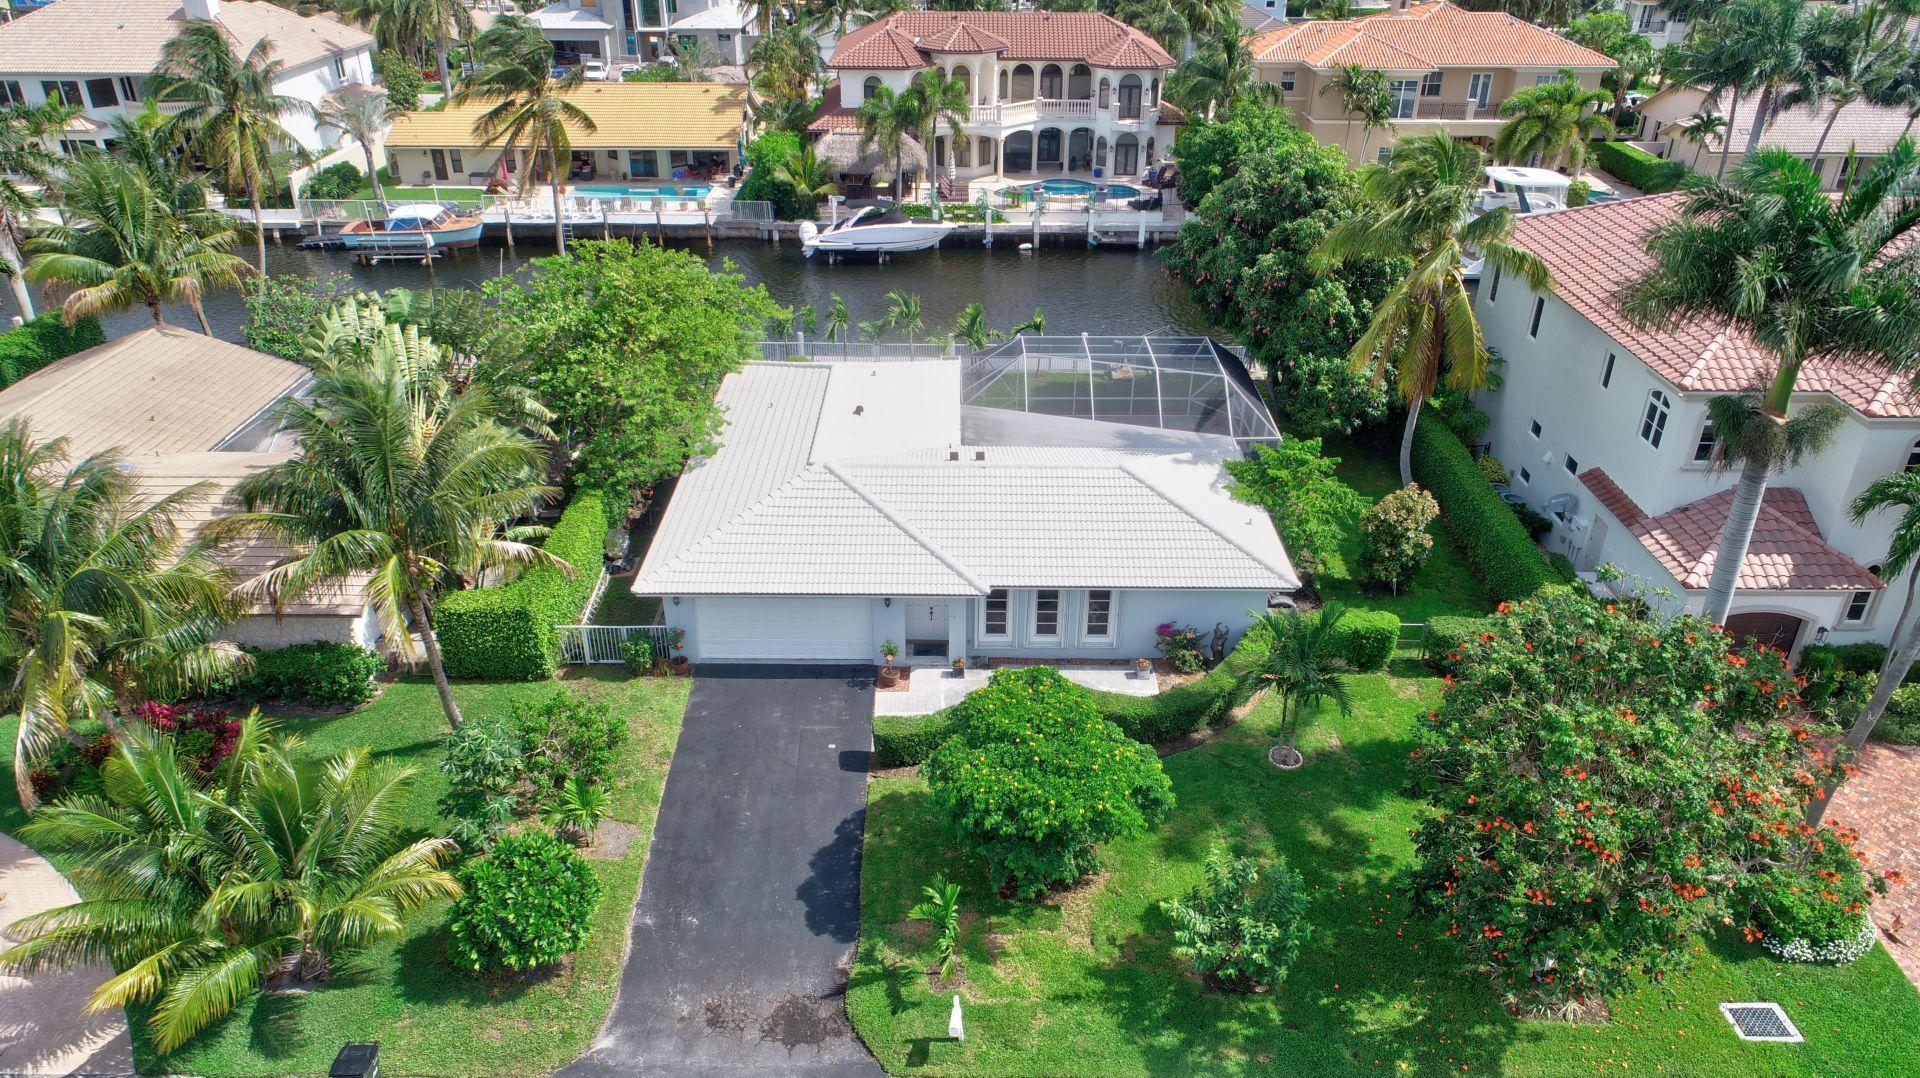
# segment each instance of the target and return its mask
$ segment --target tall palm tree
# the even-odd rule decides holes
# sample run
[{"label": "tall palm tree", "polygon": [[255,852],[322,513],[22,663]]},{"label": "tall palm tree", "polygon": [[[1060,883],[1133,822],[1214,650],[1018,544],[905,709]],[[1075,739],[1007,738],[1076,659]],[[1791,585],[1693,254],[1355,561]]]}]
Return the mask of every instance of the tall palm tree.
[{"label": "tall palm tree", "polygon": [[541,446],[516,429],[521,410],[483,384],[458,392],[444,374],[444,363],[422,355],[423,340],[392,325],[369,344],[357,333],[336,334],[334,353],[317,355],[317,370],[309,394],[280,401],[277,416],[300,444],[298,457],[244,479],[235,492],[245,511],[221,521],[224,531],[262,534],[294,552],[284,561],[243,586],[244,592],[280,603],[365,573],[364,593],[388,638],[412,658],[416,631],[450,725],[457,728],[462,718],[446,675],[432,618],[433,594],[461,577],[506,564],[549,564],[571,572],[562,562],[512,533],[499,538],[500,523],[524,512],[554,493],[537,479],[547,460]]},{"label": "tall palm tree", "polygon": [[1752,154],[1760,148],[1767,127],[1784,109],[1790,89],[1806,80],[1807,64],[1804,47],[1810,16],[1801,0],[1731,0],[1710,20],[1718,26],[1730,50],[1746,68],[1746,80],[1757,92],[1745,153]]},{"label": "tall palm tree", "polygon": [[947,130],[946,174],[950,176],[955,167],[957,146],[966,139],[964,128],[969,121],[971,104],[968,85],[938,67],[925,70],[916,75],[908,92],[911,107],[916,111],[918,123],[913,132],[931,156],[939,128],[944,124]]},{"label": "tall palm tree", "polygon": [[1240,34],[1243,30],[1238,17],[1239,3],[1228,0],[1171,0],[1170,5],[1186,25],[1191,41],[1220,39]]},{"label": "tall palm tree", "polygon": [[68,106],[50,103],[39,106],[11,105],[0,108],[0,264],[9,280],[18,306],[24,318],[33,318],[35,311],[24,270],[23,249],[39,204],[22,183],[51,184],[60,158],[48,148],[50,140],[78,111]]},{"label": "tall palm tree", "polygon": [[1346,117],[1346,133],[1343,141],[1350,144],[1352,124],[1357,120],[1363,122],[1366,135],[1360,157],[1365,157],[1365,141],[1370,141],[1371,130],[1390,126],[1394,105],[1386,72],[1364,68],[1357,64],[1349,64],[1339,70],[1320,90],[1319,94],[1338,93],[1342,110]]},{"label": "tall palm tree", "polygon": [[810,100],[825,68],[817,38],[797,25],[782,25],[771,34],[755,42],[747,55],[745,67],[750,86],[758,93],[773,101]]},{"label": "tall palm tree", "polygon": [[824,331],[825,337],[829,340],[843,340],[850,322],[850,313],[842,297],[837,293],[830,293],[830,301]]},{"label": "tall palm tree", "polygon": [[71,161],[56,185],[67,220],[43,227],[27,246],[31,256],[24,275],[34,283],[71,289],[62,307],[67,321],[145,305],[156,324],[164,324],[163,303],[188,302],[200,322],[202,332],[210,333],[201,300],[208,289],[239,286],[240,280],[256,271],[232,251],[241,236],[230,217],[213,209],[180,210],[159,195],[139,168],[103,153],[85,153]]},{"label": "tall palm tree", "polygon": [[164,47],[150,95],[179,108],[174,117],[194,153],[220,173],[229,191],[242,190],[253,211],[258,270],[263,280],[267,271],[262,207],[264,195],[276,182],[272,156],[275,147],[295,142],[280,123],[283,116],[312,114],[312,107],[304,101],[274,91],[283,74],[283,62],[272,58],[273,42],[264,36],[243,57],[237,54],[220,24],[209,21],[190,21]]},{"label": "tall palm tree", "polygon": [[1302,717],[1311,709],[1323,703],[1332,703],[1344,717],[1352,711],[1352,698],[1346,681],[1347,663],[1337,655],[1336,636],[1346,611],[1339,603],[1329,602],[1316,614],[1263,612],[1248,632],[1272,641],[1269,649],[1240,649],[1230,670],[1237,680],[1237,698],[1243,701],[1262,690],[1271,690],[1280,703],[1281,728],[1270,758],[1280,766],[1295,767],[1303,760],[1297,746]]},{"label": "tall palm tree", "polygon": [[[1709,113],[1720,113],[1724,102],[1726,117],[1737,115],[1742,98],[1758,89],[1755,71],[1747,60],[1742,43],[1720,18],[1711,18],[1697,26],[1686,43],[1667,50],[1669,76],[1676,81],[1703,86],[1707,92],[1702,108]],[[1719,134],[1720,146],[1715,172],[1715,180],[1724,179],[1734,133],[1729,121]]]},{"label": "tall palm tree", "polygon": [[414,771],[374,766],[365,748],[316,760],[256,712],[242,721],[235,752],[207,779],[197,778],[169,739],[141,726],[127,730],[106,762],[100,794],[72,796],[36,812],[20,836],[61,861],[88,897],[20,920],[9,931],[22,942],[0,955],[0,969],[17,975],[109,961],[118,971],[93,991],[89,1010],[154,1002],[149,1024],[155,1050],[170,1052],[265,987],[301,988],[327,978],[334,959],[404,929],[403,916],[432,900],[459,896],[462,888],[445,866],[457,848],[445,837],[406,841],[405,815]]},{"label": "tall palm tree", "polygon": [[139,112],[118,115],[111,119],[113,156],[125,162],[139,173],[164,203],[182,212],[204,209],[207,205],[206,185],[184,169],[182,159],[184,149],[180,141],[182,134],[154,101],[148,100]]},{"label": "tall palm tree", "polygon": [[453,91],[448,58],[451,41],[472,39],[475,31],[475,25],[469,5],[463,0],[396,0],[396,6],[409,37],[420,42],[432,41],[443,93],[451,95]]},{"label": "tall palm tree", "polygon": [[1233,32],[1222,33],[1180,63],[1169,77],[1166,96],[1184,109],[1205,114],[1209,119],[1241,99],[1257,99],[1272,103],[1277,102],[1278,86],[1258,80],[1251,47],[1256,32],[1240,28],[1236,22]]},{"label": "tall palm tree", "polygon": [[1567,72],[1561,80],[1518,90],[1499,106],[1499,114],[1507,118],[1492,143],[1495,157],[1506,164],[1536,160],[1544,167],[1559,165],[1569,168],[1574,179],[1579,178],[1585,162],[1588,140],[1607,137],[1613,124],[1596,110],[1610,103],[1613,98],[1604,90],[1584,88]]},{"label": "tall palm tree", "polygon": [[921,130],[922,110],[911,89],[897,93],[892,88],[882,85],[858,107],[855,117],[859,130],[858,150],[863,156],[876,147],[894,162],[893,186],[896,201],[904,197],[904,160],[906,144]]},{"label": "tall palm tree", "polygon": [[1621,306],[1630,321],[1647,328],[1670,328],[1698,318],[1723,321],[1750,337],[1768,361],[1761,392],[1712,402],[1722,464],[1740,469],[1735,497],[1721,535],[1703,614],[1716,625],[1725,622],[1771,472],[1819,449],[1837,421],[1832,406],[1809,405],[1790,419],[1789,409],[1801,370],[1813,358],[1846,356],[1852,362],[1904,373],[1920,369],[1920,304],[1916,304],[1904,252],[1920,219],[1920,160],[1911,139],[1903,139],[1837,197],[1829,197],[1808,165],[1782,148],[1768,148],[1741,161],[1730,184],[1704,183],[1690,192],[1677,219],[1653,230],[1644,243],[1655,265],[1623,294]]},{"label": "tall palm tree", "polygon": [[474,42],[480,51],[480,66],[451,97],[455,106],[474,102],[490,107],[473,122],[472,134],[485,146],[499,146],[502,156],[524,154],[527,163],[520,171],[519,192],[523,197],[532,190],[542,159],[549,163],[557,251],[565,253],[565,220],[561,199],[571,157],[571,127],[589,135],[598,129],[592,118],[564,97],[584,84],[585,68],[575,67],[559,80],[550,78],[554,48],[532,21],[520,16],[506,16],[498,20]]},{"label": "tall palm tree", "polygon": [[28,773],[78,718],[104,718],[138,692],[172,695],[209,686],[245,660],[237,651],[213,640],[219,627],[238,612],[230,575],[215,563],[208,543],[183,537],[182,522],[210,493],[202,484],[144,501],[125,459],[111,451],[70,463],[63,438],[37,443],[24,419],[0,426],[0,550],[0,596],[6,615],[0,631],[11,675],[0,687],[0,704],[19,723],[13,760],[16,789],[24,809],[38,803]]},{"label": "tall palm tree", "polygon": [[1825,8],[1816,11],[1806,26],[1803,47],[1806,63],[1797,80],[1783,96],[1783,111],[1802,106],[1815,112],[1824,105],[1828,114],[1809,161],[1816,174],[1820,169],[1822,152],[1842,109],[1864,99],[1886,83],[1882,71],[1897,67],[1906,50],[1900,43],[1907,17],[1878,3],[1867,2],[1854,13]]},{"label": "tall palm tree", "polygon": [[1489,358],[1461,270],[1469,251],[1478,251],[1489,269],[1520,277],[1537,293],[1547,293],[1554,286],[1548,269],[1538,257],[1507,242],[1515,219],[1506,207],[1473,217],[1472,202],[1484,183],[1485,155],[1480,149],[1440,131],[1400,139],[1385,163],[1367,163],[1360,168],[1361,193],[1372,213],[1353,216],[1333,227],[1313,254],[1311,262],[1324,267],[1364,258],[1409,258],[1411,271],[1378,302],[1371,322],[1352,347],[1349,358],[1356,369],[1370,371],[1377,382],[1392,377],[1408,412],[1401,440],[1399,460],[1402,485],[1410,484],[1412,443],[1422,405],[1441,383],[1473,392],[1485,384]]},{"label": "tall palm tree", "polygon": [[843,38],[847,35],[850,24],[856,21],[866,21],[873,11],[873,5],[867,0],[808,0],[802,13],[804,28],[817,38],[830,31],[838,38]]},{"label": "tall palm tree", "polygon": [[400,110],[396,109],[385,94],[364,94],[337,100],[330,100],[322,104],[316,113],[320,126],[334,128],[360,144],[375,201],[384,201],[384,193],[379,177],[379,166],[375,157],[374,146]]},{"label": "tall palm tree", "polygon": [[722,59],[715,48],[701,39],[689,37],[676,37],[668,46],[668,60],[675,72],[676,81],[689,82],[710,82],[714,79],[709,69],[719,65]]}]

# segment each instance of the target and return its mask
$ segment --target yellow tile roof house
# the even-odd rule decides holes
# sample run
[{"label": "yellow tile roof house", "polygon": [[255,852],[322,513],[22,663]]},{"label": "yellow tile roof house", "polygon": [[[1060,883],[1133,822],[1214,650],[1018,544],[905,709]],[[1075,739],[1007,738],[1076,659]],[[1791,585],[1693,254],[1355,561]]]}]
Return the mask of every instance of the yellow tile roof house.
[{"label": "yellow tile roof house", "polygon": [[[1387,11],[1351,19],[1296,22],[1259,35],[1251,46],[1259,79],[1280,87],[1283,101],[1302,128],[1322,142],[1341,147],[1355,160],[1375,158],[1399,137],[1441,129],[1485,145],[1500,128],[1499,105],[1517,90],[1557,79],[1563,69],[1571,69],[1583,86],[1598,87],[1600,76],[1614,66],[1611,60],[1542,28],[1500,12],[1471,12],[1440,0],[1420,4],[1397,0]],[[1395,100],[1392,128],[1368,132],[1342,105],[1339,90],[1328,88],[1349,64],[1387,73]]]},{"label": "yellow tile roof house", "polygon": [[[584,85],[566,94],[594,122],[594,131],[570,124],[573,159],[571,171],[577,179],[618,180],[688,179],[723,174],[735,161],[748,114],[744,86],[714,83],[608,83]],[[501,175],[501,146],[484,147],[473,131],[475,122],[489,110],[489,105],[474,103],[406,114],[395,122],[385,142],[393,175],[404,184],[483,184]],[[508,175],[516,176],[525,164],[524,152],[505,164]]]}]

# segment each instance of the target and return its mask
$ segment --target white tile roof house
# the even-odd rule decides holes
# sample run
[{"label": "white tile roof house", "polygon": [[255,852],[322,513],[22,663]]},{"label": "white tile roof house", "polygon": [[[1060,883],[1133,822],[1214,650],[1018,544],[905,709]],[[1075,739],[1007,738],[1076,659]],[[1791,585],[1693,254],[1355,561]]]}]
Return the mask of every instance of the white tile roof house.
[{"label": "white tile roof house", "polygon": [[755,362],[725,380],[718,399],[726,418],[719,450],[687,467],[632,588],[638,594],[663,597],[666,623],[686,630],[688,656],[697,661],[878,662],[881,643],[893,639],[910,662],[998,656],[1125,659],[1154,655],[1155,626],[1170,621],[1237,634],[1275,595],[1295,590],[1300,582],[1266,513],[1229,497],[1224,462],[1277,434],[1237,359],[1201,338],[1024,338],[969,360]]}]

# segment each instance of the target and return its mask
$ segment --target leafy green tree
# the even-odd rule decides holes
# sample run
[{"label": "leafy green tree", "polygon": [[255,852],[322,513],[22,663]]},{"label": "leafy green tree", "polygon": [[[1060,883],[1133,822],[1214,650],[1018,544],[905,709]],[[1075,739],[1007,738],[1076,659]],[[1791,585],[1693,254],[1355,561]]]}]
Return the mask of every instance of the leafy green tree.
[{"label": "leafy green tree", "polygon": [[1251,457],[1227,462],[1234,497],[1266,509],[1273,518],[1297,570],[1309,576],[1322,570],[1367,505],[1366,499],[1337,477],[1339,458],[1323,456],[1321,440],[1283,437],[1277,446],[1257,445]]},{"label": "leafy green tree", "polygon": [[524,334],[522,378],[554,414],[553,425],[575,466],[575,484],[625,493],[677,473],[687,457],[710,450],[720,429],[720,414],[713,401],[722,378],[754,356],[767,321],[782,312],[760,286],[750,286],[735,273],[715,273],[692,254],[623,242],[586,241],[561,256],[537,259],[525,281],[494,281],[486,287],[503,320]]},{"label": "leafy green tree", "polygon": [[1598,11],[1574,20],[1566,27],[1565,36],[1575,43],[1605,55],[1616,63],[1615,69],[1603,76],[1602,85],[1612,94],[1612,116],[1617,120],[1625,108],[1627,93],[1654,70],[1657,63],[1657,55],[1650,39],[1635,29],[1629,16],[1622,11]]},{"label": "leafy green tree", "polygon": [[940,959],[939,976],[943,979],[948,978],[959,959],[960,931],[960,886],[937,876],[933,883],[923,887],[924,899],[909,911],[909,919],[927,921],[938,933],[935,940],[936,955]]},{"label": "leafy green tree", "polygon": [[1346,608],[1330,601],[1316,614],[1262,612],[1247,632],[1270,642],[1269,646],[1256,649],[1236,648],[1233,668],[1239,699],[1245,700],[1262,690],[1271,690],[1280,705],[1280,730],[1270,758],[1278,767],[1295,768],[1305,761],[1298,747],[1299,732],[1308,711],[1331,703],[1343,717],[1351,712],[1352,700],[1346,676],[1350,668],[1337,642]]},{"label": "leafy green tree", "polygon": [[386,99],[397,112],[409,112],[418,109],[425,84],[417,64],[394,50],[384,47],[374,54],[372,64],[376,78],[386,92]]},{"label": "leafy green tree", "polygon": [[1480,633],[1460,645],[1461,660],[1440,708],[1424,719],[1411,757],[1414,787],[1436,810],[1417,830],[1414,900],[1455,941],[1468,967],[1487,974],[1504,1000],[1521,1013],[1566,1017],[1588,1012],[1605,997],[1686,968],[1697,936],[1738,913],[1736,900],[1755,879],[1796,872],[1804,852],[1817,844],[1851,845],[1849,834],[1805,826],[1801,809],[1834,768],[1813,751],[1825,729],[1801,724],[1788,657],[1774,649],[1729,654],[1729,639],[1698,617],[1645,620],[1570,588],[1557,586],[1502,609]]},{"label": "leafy green tree", "polygon": [[1312,923],[1306,919],[1309,901],[1303,879],[1279,855],[1265,867],[1249,858],[1232,857],[1216,846],[1205,862],[1206,882],[1181,899],[1162,900],[1161,908],[1173,925],[1174,954],[1193,963],[1211,983],[1227,991],[1245,993],[1282,983],[1302,948],[1312,937]]},{"label": "leafy green tree", "polygon": [[548,965],[583,947],[591,935],[592,915],[603,887],[592,869],[574,849],[548,831],[534,830],[505,837],[491,852],[468,863],[460,872],[463,892],[449,921],[450,959],[456,966],[477,972],[517,972]]},{"label": "leafy green tree", "polygon": [[265,36],[239,56],[221,25],[211,21],[190,21],[165,46],[148,96],[167,103],[189,149],[219,173],[227,190],[243,192],[253,212],[258,273],[266,276],[263,198],[280,183],[273,157],[276,147],[295,142],[280,122],[284,117],[311,115],[314,108],[301,99],[278,93],[275,88],[285,73],[284,63],[273,58],[274,44]]},{"label": "leafy green tree", "polygon": [[1002,893],[1032,900],[1054,887],[1069,885],[1098,868],[1097,844],[1138,834],[1167,817],[1173,806],[1172,788],[1152,747],[1129,738],[1098,712],[1090,693],[1049,667],[996,670],[985,687],[972,693],[953,709],[955,733],[931,753],[922,769],[934,801],[970,849],[986,861],[990,883]]},{"label": "leafy green tree", "polygon": [[519,172],[519,193],[524,198],[532,189],[539,174],[547,173],[553,205],[556,251],[566,251],[566,225],[561,199],[571,155],[572,130],[591,135],[598,129],[593,119],[564,96],[584,85],[585,67],[574,67],[562,79],[551,79],[554,50],[537,25],[522,16],[504,16],[474,41],[481,65],[450,98],[454,106],[476,103],[488,107],[473,123],[472,133],[484,148],[497,146],[506,157],[525,156],[526,164]]},{"label": "leafy green tree", "polygon": [[1400,139],[1384,164],[1370,163],[1361,168],[1362,193],[1373,213],[1345,220],[1324,238],[1313,259],[1322,268],[1358,258],[1407,258],[1412,270],[1376,305],[1371,322],[1349,352],[1352,363],[1382,381],[1391,377],[1408,412],[1398,454],[1403,487],[1412,483],[1411,450],[1420,408],[1445,378],[1454,389],[1479,390],[1488,375],[1489,357],[1461,271],[1470,251],[1479,251],[1487,267],[1523,279],[1535,292],[1546,293],[1553,287],[1548,269],[1538,257],[1507,242],[1515,220],[1505,207],[1474,217],[1471,206],[1484,181],[1484,152],[1441,131]]},{"label": "leafy green tree", "polygon": [[817,37],[799,26],[783,24],[753,44],[746,59],[745,69],[751,86],[757,94],[772,102],[810,102],[814,95],[814,89],[825,69]]},{"label": "leafy green tree", "polygon": [[154,1001],[149,1024],[156,1050],[169,1053],[249,997],[267,988],[301,989],[328,978],[336,959],[405,929],[405,915],[436,899],[457,896],[461,887],[442,866],[455,853],[452,842],[436,837],[406,842],[403,822],[413,771],[375,767],[364,748],[327,758],[313,758],[256,712],[242,721],[235,751],[206,783],[197,781],[169,739],[137,725],[119,735],[98,794],[71,797],[39,810],[21,830],[21,838],[60,860],[88,898],[16,921],[9,931],[20,943],[0,956],[0,968],[17,975],[108,961],[119,971],[94,990],[90,1004],[100,1009]]},{"label": "leafy green tree", "polygon": [[1703,612],[1708,621],[1720,625],[1727,617],[1770,474],[1824,447],[1841,416],[1835,405],[1804,405],[1789,417],[1799,374],[1811,359],[1846,354],[1853,361],[1893,373],[1920,370],[1920,310],[1901,253],[1920,220],[1914,192],[1920,166],[1913,142],[1905,138],[1834,199],[1807,165],[1785,149],[1767,148],[1742,160],[1730,184],[1704,183],[1691,190],[1678,218],[1653,230],[1644,242],[1655,265],[1620,298],[1623,311],[1636,325],[1665,328],[1701,318],[1726,323],[1750,338],[1768,362],[1760,372],[1763,390],[1711,402],[1719,464],[1740,469],[1735,496],[1720,538]]},{"label": "leafy green tree", "polygon": [[31,223],[41,206],[21,181],[50,186],[58,169],[59,157],[48,148],[50,139],[69,122],[76,109],[50,102],[40,106],[12,104],[0,108],[0,269],[8,278],[23,319],[32,319],[35,310],[24,272],[23,252]]},{"label": "leafy green tree", "polygon": [[306,341],[316,326],[336,302],[354,293],[354,281],[344,273],[331,273],[314,277],[279,275],[269,277],[261,288],[245,295],[247,318],[241,330],[248,347],[284,358],[298,360],[304,358]]},{"label": "leafy green tree", "polygon": [[1432,495],[1416,484],[1390,492],[1366,512],[1360,523],[1360,574],[1363,579],[1388,585],[1397,594],[1400,587],[1411,584],[1430,554],[1433,542],[1430,527],[1439,514],[1439,507]]},{"label": "leafy green tree", "polygon": [[1250,44],[1258,33],[1241,27],[1236,21],[1231,30],[1221,33],[1180,63],[1168,79],[1166,97],[1182,108],[1211,119],[1220,111],[1239,101],[1251,99],[1263,104],[1276,104],[1278,96],[1278,86],[1258,79]]},{"label": "leafy green tree", "polygon": [[1499,114],[1506,118],[1492,144],[1495,157],[1506,164],[1538,161],[1542,167],[1562,166],[1570,169],[1573,179],[1578,180],[1585,164],[1588,140],[1604,138],[1612,132],[1612,123],[1594,110],[1610,101],[1612,96],[1602,90],[1585,88],[1568,72],[1563,71],[1561,80],[1518,90],[1499,106]]},{"label": "leafy green tree", "polygon": [[1339,70],[1320,90],[1319,94],[1338,93],[1346,125],[1343,144],[1350,144],[1352,124],[1357,121],[1363,123],[1363,144],[1358,157],[1365,160],[1367,144],[1373,130],[1391,127],[1394,103],[1389,81],[1384,71],[1365,68],[1357,64],[1349,64]]},{"label": "leafy green tree", "polygon": [[124,457],[108,451],[71,463],[63,438],[36,443],[25,420],[15,419],[0,428],[0,545],[0,598],[7,612],[0,633],[10,675],[0,689],[0,703],[18,726],[14,751],[15,786],[24,809],[38,803],[28,774],[78,719],[108,719],[116,709],[145,694],[173,697],[224,681],[245,662],[239,651],[214,641],[219,628],[238,614],[230,573],[218,565],[208,542],[182,535],[188,516],[211,495],[206,485],[192,485],[157,499],[144,499]]}]

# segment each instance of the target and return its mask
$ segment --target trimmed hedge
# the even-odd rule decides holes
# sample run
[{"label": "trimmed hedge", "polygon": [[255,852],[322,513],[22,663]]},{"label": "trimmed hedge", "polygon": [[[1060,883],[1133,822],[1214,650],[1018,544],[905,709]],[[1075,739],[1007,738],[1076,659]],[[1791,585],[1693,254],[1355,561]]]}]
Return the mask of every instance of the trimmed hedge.
[{"label": "trimmed hedge", "polygon": [[440,600],[433,615],[447,673],[452,678],[519,680],[541,680],[553,676],[558,664],[558,637],[554,626],[575,621],[595,585],[603,560],[606,534],[610,527],[609,502],[599,491],[577,492],[543,544],[543,548],[576,568],[570,575],[550,566],[533,567],[503,586],[450,593]]},{"label": "trimmed hedge", "polygon": [[1377,671],[1384,668],[1398,643],[1401,627],[1400,617],[1389,611],[1365,610],[1354,609],[1346,611],[1333,635],[1333,648],[1356,671]]},{"label": "trimmed hedge", "polygon": [[80,318],[71,326],[65,325],[59,312],[48,312],[27,321],[20,327],[0,335],[0,389],[9,386],[51,363],[104,342],[104,334],[97,317]]},{"label": "trimmed hedge", "polygon": [[1436,497],[1447,525],[1474,574],[1494,599],[1506,601],[1525,599],[1558,578],[1513,510],[1498,496],[1458,438],[1440,424],[1423,421],[1416,427],[1412,466],[1415,480]]},{"label": "trimmed hedge", "polygon": [[267,651],[247,649],[254,659],[252,669],[240,678],[234,689],[235,695],[254,701],[287,701],[318,707],[358,704],[371,698],[377,690],[373,679],[386,668],[383,660],[374,652],[353,644],[318,641]]},{"label": "trimmed hedge", "polygon": [[1591,144],[1594,162],[1602,169],[1629,185],[1639,189],[1646,194],[1657,194],[1679,189],[1693,173],[1683,163],[1663,159],[1624,142],[1596,141]]}]

